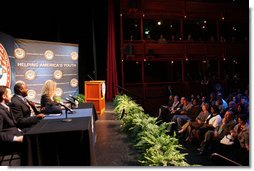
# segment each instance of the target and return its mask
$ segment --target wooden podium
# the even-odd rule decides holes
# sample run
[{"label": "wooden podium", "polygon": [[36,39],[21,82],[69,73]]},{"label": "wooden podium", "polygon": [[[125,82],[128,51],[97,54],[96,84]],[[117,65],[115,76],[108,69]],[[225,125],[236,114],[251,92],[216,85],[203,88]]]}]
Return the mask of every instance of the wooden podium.
[{"label": "wooden podium", "polygon": [[105,81],[101,80],[96,81],[96,80],[92,81],[85,81],[84,87],[85,89],[85,102],[90,102],[94,104],[96,111],[97,114],[104,114],[105,110],[105,89],[106,89],[105,85]]}]

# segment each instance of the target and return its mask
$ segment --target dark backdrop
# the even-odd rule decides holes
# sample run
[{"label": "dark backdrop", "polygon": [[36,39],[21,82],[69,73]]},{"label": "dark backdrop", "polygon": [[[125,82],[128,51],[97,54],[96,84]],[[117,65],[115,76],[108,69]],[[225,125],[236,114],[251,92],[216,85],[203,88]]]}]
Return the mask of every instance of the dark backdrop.
[{"label": "dark backdrop", "polygon": [[[95,80],[94,55],[94,49],[96,53],[97,79],[102,80],[106,80],[107,36],[107,0],[81,1],[73,1],[32,1],[28,2],[24,1],[19,1],[7,2],[1,5],[0,18],[0,31],[10,35],[16,38],[57,42],[70,43],[74,43],[79,45],[79,89],[80,93],[84,93],[84,81],[90,80],[89,75]],[[119,31],[119,4],[118,0],[115,0],[116,16],[115,15],[116,23],[116,37],[117,45],[116,49],[119,49],[116,56],[120,60]],[[95,40],[93,37],[93,28],[95,35]],[[95,46],[93,46],[93,41],[95,41]],[[118,68],[118,73],[120,73],[120,68]],[[92,25],[94,22],[94,28]]]}]

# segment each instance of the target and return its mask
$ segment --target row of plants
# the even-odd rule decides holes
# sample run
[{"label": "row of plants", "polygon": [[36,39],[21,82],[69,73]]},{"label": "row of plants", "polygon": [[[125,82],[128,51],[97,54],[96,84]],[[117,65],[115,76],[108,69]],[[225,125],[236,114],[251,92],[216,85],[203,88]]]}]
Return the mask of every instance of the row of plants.
[{"label": "row of plants", "polygon": [[[185,159],[186,153],[182,154],[179,150],[183,148],[181,144],[179,144],[178,139],[173,136],[169,136],[167,133],[168,123],[157,124],[156,118],[150,116],[144,113],[144,109],[134,101],[127,95],[123,94],[124,95],[118,95],[113,99],[114,110],[116,114],[116,119],[122,119],[122,130],[130,136],[133,141],[135,148],[137,148],[140,153],[139,161],[141,165],[146,166],[189,166]],[[124,116],[122,115],[124,110]]]}]

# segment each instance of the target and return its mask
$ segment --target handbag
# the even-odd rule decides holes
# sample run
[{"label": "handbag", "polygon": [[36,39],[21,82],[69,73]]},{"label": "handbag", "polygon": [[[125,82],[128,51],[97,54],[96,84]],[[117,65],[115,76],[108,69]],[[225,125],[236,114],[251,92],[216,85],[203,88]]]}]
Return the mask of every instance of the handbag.
[{"label": "handbag", "polygon": [[229,134],[227,135],[225,135],[220,141],[220,143],[226,145],[230,145],[234,144],[234,141],[231,135]]}]

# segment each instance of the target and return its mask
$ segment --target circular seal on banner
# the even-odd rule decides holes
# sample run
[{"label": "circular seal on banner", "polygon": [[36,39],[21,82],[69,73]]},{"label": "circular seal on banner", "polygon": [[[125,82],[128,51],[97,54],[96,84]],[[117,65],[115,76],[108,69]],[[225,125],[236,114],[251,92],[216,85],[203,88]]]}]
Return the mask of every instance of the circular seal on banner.
[{"label": "circular seal on banner", "polygon": [[18,59],[23,59],[25,56],[25,51],[21,48],[16,48],[14,51],[14,56]]},{"label": "circular seal on banner", "polygon": [[61,79],[63,75],[62,71],[60,70],[56,70],[53,74],[54,78],[57,79]]},{"label": "circular seal on banner", "polygon": [[72,60],[77,60],[78,58],[78,53],[76,52],[72,52],[70,55]]},{"label": "circular seal on banner", "polygon": [[49,50],[48,50],[46,51],[45,51],[44,55],[47,60],[52,60],[54,57],[54,55],[53,51]]},{"label": "circular seal on banner", "polygon": [[8,87],[10,87],[11,81],[11,68],[10,64],[9,57],[5,49],[1,43],[0,44],[0,85],[4,85]]},{"label": "circular seal on banner", "polygon": [[35,99],[36,95],[36,91],[34,90],[28,90],[28,98],[32,100]]},{"label": "circular seal on banner", "polygon": [[77,87],[78,85],[78,80],[74,78],[74,80],[73,78],[70,82],[71,87]]},{"label": "circular seal on banner", "polygon": [[25,72],[25,78],[28,80],[35,80],[33,79],[37,76],[36,75],[35,71],[31,70],[29,70]]},{"label": "circular seal on banner", "polygon": [[58,97],[62,96],[63,92],[64,91],[60,88],[56,88],[56,96],[60,96]]}]

